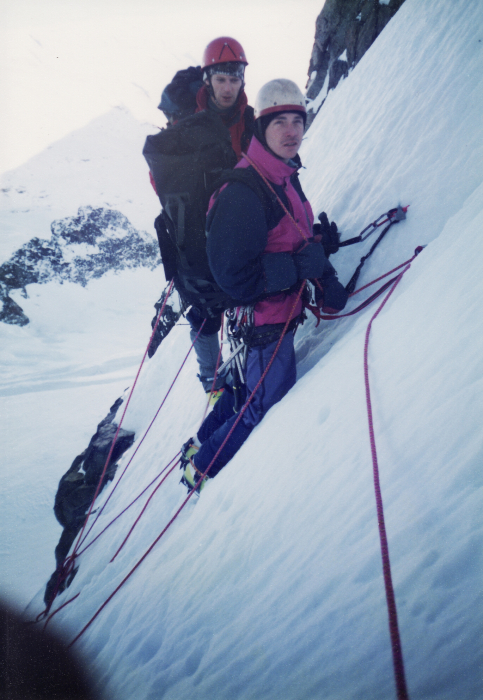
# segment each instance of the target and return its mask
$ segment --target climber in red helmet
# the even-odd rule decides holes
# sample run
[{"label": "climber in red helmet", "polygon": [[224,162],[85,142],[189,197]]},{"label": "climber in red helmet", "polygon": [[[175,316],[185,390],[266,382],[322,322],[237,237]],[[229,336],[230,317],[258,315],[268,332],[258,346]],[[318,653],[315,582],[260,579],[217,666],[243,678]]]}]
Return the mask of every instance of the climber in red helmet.
[{"label": "climber in red helmet", "polygon": [[[163,91],[159,108],[168,119],[168,128],[182,128],[183,123],[191,124],[192,115],[198,112],[199,121],[203,119],[203,112],[218,122],[218,118],[228,130],[234,154],[230,154],[230,165],[225,164],[223,168],[233,167],[248,148],[254,130],[254,109],[248,105],[244,90],[245,80],[245,68],[248,64],[244,50],[240,43],[231,37],[222,36],[211,41],[204,50],[201,66],[188,68],[177,72],[172,81]],[[216,364],[220,347],[218,336],[223,308],[206,310],[206,279],[202,280],[202,293],[196,293],[200,286],[192,281],[187,285],[182,282],[178,255],[175,260],[175,287],[186,306],[192,305],[186,316],[191,326],[191,334],[199,366],[199,378],[205,390],[214,400],[220,395],[227,378],[221,372],[213,388]],[[184,245],[190,253],[193,230],[187,230],[183,236]],[[225,145],[221,141],[221,136],[226,129],[220,128],[220,144],[210,139],[210,147],[214,150],[224,149]],[[156,228],[158,235],[167,239],[165,229],[159,224]],[[211,182],[211,173],[201,173],[200,181]],[[204,251],[203,263],[212,284],[208,262]],[[203,246],[207,245],[204,226],[201,231]],[[191,175],[195,175],[197,159],[193,157],[193,166]],[[156,190],[154,176],[150,172],[152,185]],[[176,220],[170,224],[176,230]],[[167,262],[162,250],[163,264]],[[193,206],[197,203],[192,200],[188,206]],[[197,270],[198,277],[204,276]],[[157,195],[164,196],[160,190]],[[205,214],[208,198],[203,212]]]},{"label": "climber in red helmet", "polygon": [[253,131],[253,108],[249,107],[244,90],[245,80],[244,81],[245,68],[248,64],[245,53],[240,43],[231,37],[219,37],[208,44],[204,51],[202,68],[204,84],[197,94],[197,111],[209,109],[218,113],[230,131],[232,142],[232,146],[239,161],[242,154],[248,147]]}]

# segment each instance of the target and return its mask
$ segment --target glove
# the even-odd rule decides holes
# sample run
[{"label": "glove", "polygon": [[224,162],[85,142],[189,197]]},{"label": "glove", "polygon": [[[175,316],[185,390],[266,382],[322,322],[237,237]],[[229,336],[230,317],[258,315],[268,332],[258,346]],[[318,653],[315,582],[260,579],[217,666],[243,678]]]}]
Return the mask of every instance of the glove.
[{"label": "glove", "polygon": [[350,295],[338,279],[334,270],[333,273],[328,276],[320,282],[322,290],[316,285],[315,290],[315,297],[317,306],[326,314],[334,314],[344,309]]},{"label": "glove", "polygon": [[297,273],[292,254],[288,252],[277,252],[275,253],[267,253],[262,256],[263,273],[265,278],[264,294],[277,294],[293,286],[298,281]]},{"label": "glove", "polygon": [[327,270],[328,262],[322,245],[318,242],[311,239],[300,247],[300,249],[293,254],[293,259],[297,273],[299,279],[313,279],[322,277]]},{"label": "glove", "polygon": [[329,224],[329,221],[326,213],[322,212],[318,216],[320,223],[313,226],[314,236],[320,235],[322,244],[327,258],[328,258],[330,254],[336,253],[339,249],[340,237],[335,221]]}]

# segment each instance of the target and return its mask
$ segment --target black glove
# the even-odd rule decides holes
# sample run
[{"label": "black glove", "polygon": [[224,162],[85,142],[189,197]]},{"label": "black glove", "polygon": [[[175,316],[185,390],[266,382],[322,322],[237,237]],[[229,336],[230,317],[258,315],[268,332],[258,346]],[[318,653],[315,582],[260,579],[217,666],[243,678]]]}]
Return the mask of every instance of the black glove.
[{"label": "black glove", "polygon": [[322,277],[327,270],[328,262],[321,243],[317,242],[310,238],[309,241],[303,244],[293,255],[293,259],[297,271],[298,279],[313,279]]},{"label": "black glove", "polygon": [[316,284],[315,291],[316,304],[325,314],[333,314],[343,310],[349,297],[348,292],[338,279],[335,270],[332,274],[327,275],[325,279],[319,280],[322,290]]},{"label": "black glove", "polygon": [[334,254],[339,250],[340,236],[335,222],[329,223],[329,221],[326,213],[322,212],[318,216],[320,223],[313,226],[314,235],[322,235],[321,241],[327,258],[328,258],[330,254]]}]

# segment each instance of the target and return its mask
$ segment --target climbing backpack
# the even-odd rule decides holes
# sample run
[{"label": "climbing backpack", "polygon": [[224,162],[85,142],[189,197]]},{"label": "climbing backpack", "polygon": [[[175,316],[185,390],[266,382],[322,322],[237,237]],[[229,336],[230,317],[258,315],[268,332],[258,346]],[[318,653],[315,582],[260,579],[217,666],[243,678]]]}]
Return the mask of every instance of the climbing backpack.
[{"label": "climbing backpack", "polygon": [[172,118],[178,120],[186,117],[195,113],[197,106],[196,96],[198,91],[203,85],[203,72],[200,66],[196,67],[192,67],[178,71],[170,82],[163,90],[158,108],[163,111],[167,118]]},{"label": "climbing backpack", "polygon": [[163,263],[167,280],[175,279],[176,286],[187,302],[196,306],[209,316],[232,305],[232,300],[216,285],[209,267],[206,251],[205,223],[209,199],[220,173],[235,166],[236,156],[232,148],[230,133],[219,116],[206,110],[187,117],[146,139],[143,152],[150,169],[163,210],[155,223]]}]

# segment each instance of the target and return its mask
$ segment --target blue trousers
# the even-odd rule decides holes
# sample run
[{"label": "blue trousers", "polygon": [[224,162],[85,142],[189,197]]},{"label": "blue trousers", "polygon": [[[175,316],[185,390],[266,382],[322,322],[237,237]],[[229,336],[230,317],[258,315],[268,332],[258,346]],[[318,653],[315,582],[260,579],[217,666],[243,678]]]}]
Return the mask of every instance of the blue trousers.
[{"label": "blue trousers", "polygon": [[[208,476],[213,477],[228,463],[271,407],[283,398],[296,382],[296,373],[293,332],[289,332],[285,335],[275,358],[267,374],[220,453],[210,468]],[[233,388],[228,385],[212,411],[205,420],[196,435],[202,444],[194,459],[197,469],[204,473],[212,461],[240,414],[234,413],[235,402]],[[278,341],[275,341],[266,345],[251,347],[248,352],[246,370],[246,384],[244,402],[249,397],[259,381],[272,356]]]}]

